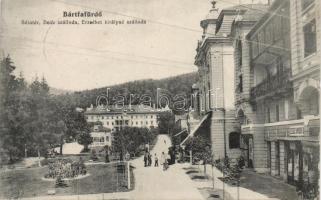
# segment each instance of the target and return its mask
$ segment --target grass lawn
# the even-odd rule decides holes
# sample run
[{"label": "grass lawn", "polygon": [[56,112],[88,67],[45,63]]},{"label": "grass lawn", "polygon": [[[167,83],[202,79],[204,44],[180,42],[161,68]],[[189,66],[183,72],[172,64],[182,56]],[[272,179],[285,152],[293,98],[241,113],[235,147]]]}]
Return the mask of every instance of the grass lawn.
[{"label": "grass lawn", "polygon": [[[128,191],[127,186],[127,178],[121,170],[117,170],[117,166],[107,165],[91,165],[86,167],[90,176],[86,177],[82,179],[75,180],[65,181],[68,186],[63,188],[55,188],[55,181],[45,181],[41,179],[47,172],[47,167],[39,168],[34,168],[22,170],[15,170],[3,172],[0,173],[0,198],[14,198],[25,197],[42,196],[46,196],[48,191],[53,189],[57,190],[55,195],[65,195],[88,194],[100,193],[117,192]],[[132,181],[132,186],[134,182],[133,179],[133,173],[131,173]]]}]

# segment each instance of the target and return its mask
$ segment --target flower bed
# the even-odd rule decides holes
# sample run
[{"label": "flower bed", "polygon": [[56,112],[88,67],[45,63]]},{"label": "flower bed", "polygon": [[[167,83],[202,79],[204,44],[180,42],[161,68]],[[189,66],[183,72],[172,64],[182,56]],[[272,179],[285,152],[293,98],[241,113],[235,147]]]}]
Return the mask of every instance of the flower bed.
[{"label": "flower bed", "polygon": [[55,179],[57,178],[61,179],[70,178],[74,178],[80,175],[84,176],[87,172],[86,167],[83,160],[81,159],[78,160],[80,161],[73,161],[70,159],[56,159],[48,163],[48,172],[49,173],[45,174],[45,178],[50,178]]}]

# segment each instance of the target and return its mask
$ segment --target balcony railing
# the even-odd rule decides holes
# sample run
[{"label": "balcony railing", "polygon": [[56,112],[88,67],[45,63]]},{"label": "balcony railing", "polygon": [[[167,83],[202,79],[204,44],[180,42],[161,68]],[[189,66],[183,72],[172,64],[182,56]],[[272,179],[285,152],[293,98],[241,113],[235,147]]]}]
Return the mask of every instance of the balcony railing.
[{"label": "balcony railing", "polygon": [[273,95],[285,92],[290,92],[290,89],[292,89],[292,86],[290,80],[291,75],[291,71],[289,70],[287,70],[283,72],[282,73],[274,75],[255,86],[256,87],[251,88],[251,98],[257,99],[256,98],[269,95]]}]

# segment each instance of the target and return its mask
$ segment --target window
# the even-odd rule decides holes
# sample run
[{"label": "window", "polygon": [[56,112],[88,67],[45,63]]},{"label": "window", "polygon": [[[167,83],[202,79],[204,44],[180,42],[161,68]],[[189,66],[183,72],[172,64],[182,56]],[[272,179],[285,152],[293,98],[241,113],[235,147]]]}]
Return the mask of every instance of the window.
[{"label": "window", "polygon": [[136,120],[136,125],[138,125],[138,122]]},{"label": "window", "polygon": [[284,69],[284,67],[283,62],[281,57],[280,56],[277,60],[277,71],[278,75],[281,75],[283,73]]},{"label": "window", "polygon": [[279,105],[276,105],[276,120],[278,123],[279,119]]},{"label": "window", "polygon": [[301,0],[301,4],[302,10],[304,10],[314,2],[314,0]]},{"label": "window", "polygon": [[153,118],[153,115],[151,115],[151,118]]},{"label": "window", "polygon": [[148,125],[148,121],[146,121],[146,125]]},{"label": "window", "polygon": [[153,125],[153,121],[149,122],[152,124],[150,125]]},{"label": "window", "polygon": [[267,108],[266,111],[266,122],[269,123],[271,122],[270,117],[270,108]]},{"label": "window", "polygon": [[242,66],[242,41],[240,40],[238,40],[238,55],[239,53],[238,57],[239,63],[238,62],[240,69]]},{"label": "window", "polygon": [[296,111],[298,112],[296,112],[297,118],[298,119],[302,119],[302,112],[300,108],[298,106]]},{"label": "window", "polygon": [[102,116],[102,119],[104,119],[104,116]]},{"label": "window", "polygon": [[285,100],[284,105],[285,119],[288,119],[289,117],[289,104],[288,100]]},{"label": "window", "polygon": [[109,136],[106,136],[106,140],[108,143],[109,139]]},{"label": "window", "polygon": [[242,92],[243,92],[243,78],[241,74],[239,77],[239,91]]},{"label": "window", "polygon": [[303,27],[304,37],[304,56],[306,57],[316,52],[316,21],[317,20],[313,19]]},{"label": "window", "polygon": [[231,132],[229,135],[229,147],[230,149],[239,148],[240,146],[240,133],[236,132]]},{"label": "window", "polygon": [[106,122],[106,125],[109,125],[109,122]]}]

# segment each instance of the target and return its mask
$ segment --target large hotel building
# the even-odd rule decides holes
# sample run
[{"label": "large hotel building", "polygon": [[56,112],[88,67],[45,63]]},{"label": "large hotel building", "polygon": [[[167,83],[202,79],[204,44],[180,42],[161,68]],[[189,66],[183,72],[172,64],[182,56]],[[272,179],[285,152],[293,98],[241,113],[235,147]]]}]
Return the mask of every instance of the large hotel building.
[{"label": "large hotel building", "polygon": [[118,106],[120,107],[114,105],[110,106],[100,106],[94,107],[92,106],[86,109],[85,115],[87,122],[97,123],[101,125],[96,125],[90,135],[93,137],[93,142],[92,146],[98,146],[111,145],[112,135],[113,133],[126,127],[144,127],[150,129],[158,127],[158,116],[160,112],[169,111],[171,110],[167,107],[161,109],[157,109],[146,105],[132,105]]},{"label": "large hotel building", "polygon": [[95,122],[100,121],[104,127],[111,129],[112,132],[122,129],[124,127],[138,127],[157,128],[158,126],[157,121],[157,117],[160,111],[151,107],[144,105],[133,105],[129,106],[125,106],[118,108],[116,106],[112,106],[104,107],[106,106],[90,107],[84,112],[88,122]]},{"label": "large hotel building", "polygon": [[[321,29],[320,0],[274,0],[256,4],[247,4],[226,8],[219,12],[214,2],[209,14],[201,23],[204,33],[197,46],[197,52],[195,63],[199,69],[199,81],[193,88],[193,92],[198,97],[198,101],[194,105],[195,109],[199,115],[200,123],[210,121],[209,130],[204,133],[210,135],[213,154],[216,159],[228,156],[230,158],[244,157],[248,168],[282,179],[286,182],[301,188],[305,185],[318,185],[320,163],[319,165],[320,107],[320,65]],[[233,87],[228,87],[228,83],[232,83]]]}]

